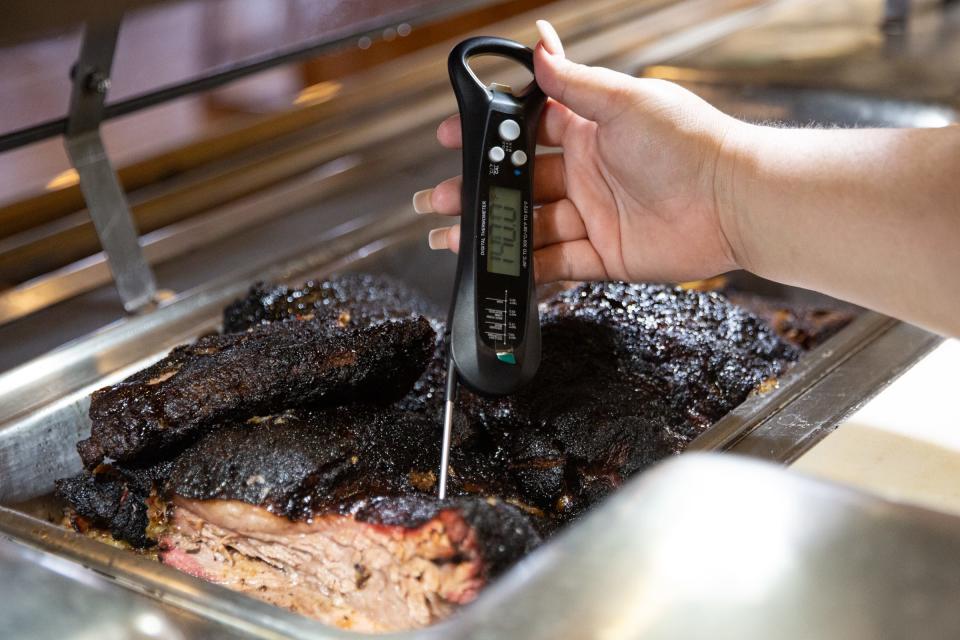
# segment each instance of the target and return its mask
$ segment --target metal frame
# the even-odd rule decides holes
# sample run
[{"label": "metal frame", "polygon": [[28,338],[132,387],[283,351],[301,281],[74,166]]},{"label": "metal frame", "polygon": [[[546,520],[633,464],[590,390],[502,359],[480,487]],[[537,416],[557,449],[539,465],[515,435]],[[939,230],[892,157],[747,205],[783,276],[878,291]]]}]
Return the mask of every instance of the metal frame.
[{"label": "metal frame", "polygon": [[[367,37],[374,42],[382,38],[384,28],[403,23],[414,25],[422,24],[474,8],[490,4],[493,0],[469,0],[464,2],[450,3],[440,3],[428,10],[411,10],[370,19],[336,32],[332,35],[310,41],[303,45],[253,57],[245,61],[215,69],[189,80],[130,97],[105,106],[102,115],[103,121],[122,116],[188,95],[211,90],[253,74],[278,66],[311,58],[323,53],[354,45],[359,38]],[[68,129],[69,117],[51,120],[0,135],[0,153],[65,133]]]},{"label": "metal frame", "polygon": [[773,391],[753,395],[694,440],[688,450],[726,450],[745,455],[791,463],[829,434],[846,418],[872,398],[943,341],[943,337],[877,313],[865,311],[848,327],[800,360],[779,382]]},{"label": "metal frame", "polygon": [[64,142],[67,153],[79,177],[79,183],[124,307],[129,312],[140,310],[153,302],[156,294],[156,283],[138,241],[138,235],[125,194],[104,147],[100,131],[106,96],[110,86],[110,73],[122,17],[118,14],[111,19],[86,25],[79,58],[73,70],[73,84]]},{"label": "metal frame", "polygon": [[118,12],[101,15],[86,23],[79,58],[71,72],[72,87],[68,116],[0,136],[0,152],[12,149],[63,133],[67,154],[79,177],[79,184],[125,310],[132,313],[141,310],[155,302],[157,294],[156,281],[144,255],[126,196],[104,146],[100,131],[101,122],[191,94],[209,90],[273,67],[314,56],[325,51],[345,46],[364,33],[376,39],[385,27],[400,22],[423,22],[476,6],[487,4],[490,0],[473,0],[454,6],[439,6],[427,11],[412,10],[382,18],[371,19],[342,30],[335,36],[276,53],[255,57],[245,62],[219,69],[182,83],[162,88],[109,105],[104,104],[110,85],[110,73],[123,14]]}]

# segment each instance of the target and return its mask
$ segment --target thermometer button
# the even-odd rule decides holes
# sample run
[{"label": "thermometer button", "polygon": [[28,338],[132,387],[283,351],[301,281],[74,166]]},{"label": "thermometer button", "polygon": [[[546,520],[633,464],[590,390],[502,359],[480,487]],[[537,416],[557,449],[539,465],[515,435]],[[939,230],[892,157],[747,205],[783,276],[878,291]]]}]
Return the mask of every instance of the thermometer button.
[{"label": "thermometer button", "polygon": [[527,161],[527,156],[525,152],[521,150],[517,150],[512,153],[511,157],[511,161],[513,165],[519,167],[524,165]]},{"label": "thermometer button", "polygon": [[505,158],[505,153],[503,149],[499,146],[494,146],[489,150],[488,155],[489,158],[492,162],[497,163],[501,162]]},{"label": "thermometer button", "polygon": [[511,119],[506,119],[500,123],[498,130],[500,137],[506,141],[512,141],[517,139],[520,134],[520,127],[518,123]]}]

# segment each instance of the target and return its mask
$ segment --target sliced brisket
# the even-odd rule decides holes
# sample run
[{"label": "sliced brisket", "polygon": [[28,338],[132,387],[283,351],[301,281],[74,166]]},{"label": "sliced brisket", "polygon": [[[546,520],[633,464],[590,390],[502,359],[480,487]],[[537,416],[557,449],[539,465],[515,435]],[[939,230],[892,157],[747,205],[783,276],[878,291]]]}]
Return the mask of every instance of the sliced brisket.
[{"label": "sliced brisket", "polygon": [[[526,515],[493,497],[455,498],[442,504],[434,498],[439,450],[437,424],[415,413],[375,407],[353,406],[299,415],[291,413],[224,428],[203,437],[174,460],[166,487],[173,500],[171,525],[160,541],[161,560],[191,573],[337,625],[360,630],[395,630],[423,626],[448,614],[455,605],[468,603],[485,583],[532,548],[540,540]],[[463,477],[451,485],[452,493],[463,493]],[[470,434],[456,433],[458,445],[469,441]],[[479,466],[494,472],[492,460]]]},{"label": "sliced brisket", "polygon": [[425,626],[448,615],[456,606],[469,603],[492,577],[533,549],[540,539],[517,509],[493,499],[459,498],[441,503],[432,498],[407,496],[358,502],[350,513],[330,513],[299,522],[278,516],[263,508],[234,500],[194,500],[174,498],[172,521],[160,543],[160,561],[203,579],[215,582],[340,627],[360,631],[395,631]]}]

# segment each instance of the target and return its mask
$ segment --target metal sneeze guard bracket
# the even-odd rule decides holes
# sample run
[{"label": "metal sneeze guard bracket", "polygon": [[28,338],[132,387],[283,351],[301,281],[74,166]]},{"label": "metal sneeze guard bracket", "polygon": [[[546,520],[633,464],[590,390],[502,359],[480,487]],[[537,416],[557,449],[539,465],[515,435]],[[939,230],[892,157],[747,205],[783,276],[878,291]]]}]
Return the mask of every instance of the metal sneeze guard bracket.
[{"label": "metal sneeze guard bracket", "polygon": [[100,132],[105,100],[110,84],[110,75],[121,18],[118,14],[111,19],[86,25],[78,61],[72,72],[72,88],[65,145],[68,156],[79,177],[79,184],[125,309],[129,312],[140,310],[154,301],[156,292],[155,279],[138,242],[138,234],[123,190],[105,149]]}]

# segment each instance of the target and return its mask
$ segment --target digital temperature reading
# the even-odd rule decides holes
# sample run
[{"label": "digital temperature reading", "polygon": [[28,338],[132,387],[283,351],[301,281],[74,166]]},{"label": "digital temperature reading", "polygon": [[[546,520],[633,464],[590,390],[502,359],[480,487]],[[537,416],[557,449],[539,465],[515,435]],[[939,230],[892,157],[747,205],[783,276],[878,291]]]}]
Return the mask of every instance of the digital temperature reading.
[{"label": "digital temperature reading", "polygon": [[522,194],[520,190],[495,186],[491,186],[489,196],[490,210],[488,235],[489,239],[489,248],[487,264],[487,271],[503,275],[520,276],[520,257],[521,253],[520,232]]}]

